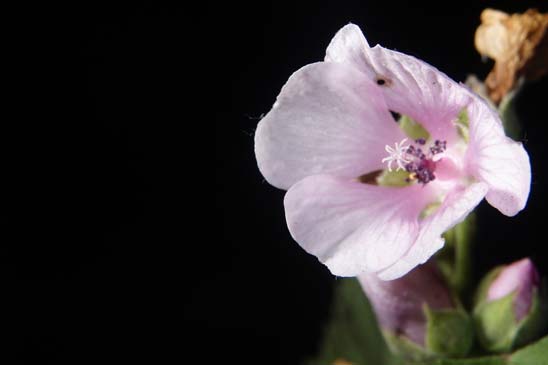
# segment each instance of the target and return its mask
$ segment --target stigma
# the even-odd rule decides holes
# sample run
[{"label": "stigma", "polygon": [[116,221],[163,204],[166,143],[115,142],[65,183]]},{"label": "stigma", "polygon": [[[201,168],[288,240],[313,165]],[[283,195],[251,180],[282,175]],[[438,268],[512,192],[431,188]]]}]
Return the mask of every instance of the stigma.
[{"label": "stigma", "polygon": [[385,146],[385,149],[389,156],[385,158],[383,158],[381,162],[383,163],[387,162],[389,172],[393,171],[392,170],[392,165],[395,161],[397,167],[396,171],[405,170],[405,167],[411,160],[407,158],[407,151],[410,146],[406,145],[407,137],[400,142],[394,144],[394,148],[388,145]]},{"label": "stigma", "polygon": [[424,185],[435,179],[436,162],[440,159],[439,155],[446,151],[447,146],[446,141],[436,140],[426,149],[426,140],[422,138],[415,140],[413,144],[407,144],[407,138],[398,143],[394,143],[394,148],[386,144],[385,149],[389,156],[382,159],[382,163],[387,163],[388,170],[391,171],[395,162],[396,166],[396,171],[403,170],[407,171],[409,174],[405,181],[409,182],[416,181]]}]

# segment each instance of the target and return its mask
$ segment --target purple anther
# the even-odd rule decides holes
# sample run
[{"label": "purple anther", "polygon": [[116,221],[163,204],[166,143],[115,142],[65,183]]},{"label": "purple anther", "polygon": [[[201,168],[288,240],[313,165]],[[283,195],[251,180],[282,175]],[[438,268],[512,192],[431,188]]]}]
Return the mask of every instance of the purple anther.
[{"label": "purple anther", "polygon": [[446,149],[446,141],[436,140],[434,142],[429,148],[429,153],[427,156],[418,145],[425,145],[427,141],[423,138],[419,138],[415,140],[416,145],[412,145],[408,146],[405,151],[408,162],[403,166],[405,170],[410,173],[409,177],[404,180],[407,182],[416,181],[424,185],[436,179],[434,173],[436,169],[436,162],[432,159],[434,155],[444,152]]},{"label": "purple anther", "polygon": [[432,155],[438,154],[444,152],[446,149],[446,141],[435,140],[434,145],[430,147],[430,151]]},{"label": "purple anther", "polygon": [[424,185],[431,181],[435,179],[434,173],[436,166],[435,162],[430,159],[423,159],[413,172],[416,174],[416,178],[418,182]]},{"label": "purple anther", "polygon": [[415,172],[418,168],[418,167],[417,163],[413,162],[412,162],[405,164],[405,168],[407,172]]},{"label": "purple anther", "polygon": [[424,153],[421,148],[415,147],[411,145],[411,146],[408,147],[406,152],[410,155],[416,157],[420,159],[422,159],[426,157]]}]

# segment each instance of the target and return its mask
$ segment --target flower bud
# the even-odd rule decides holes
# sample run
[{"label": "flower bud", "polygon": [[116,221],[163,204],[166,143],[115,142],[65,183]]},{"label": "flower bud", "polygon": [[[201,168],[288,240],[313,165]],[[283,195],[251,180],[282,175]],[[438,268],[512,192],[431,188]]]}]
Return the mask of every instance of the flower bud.
[{"label": "flower bud", "polygon": [[419,359],[441,356],[449,356],[456,357],[466,355],[472,346],[473,336],[473,328],[466,313],[458,308],[451,295],[437,267],[432,263],[427,263],[418,267],[403,277],[392,281],[379,280],[375,274],[365,274],[357,277],[372,306],[384,336],[392,350],[408,358]]},{"label": "flower bud", "polygon": [[546,318],[544,309],[539,297],[539,275],[534,265],[530,259],[526,258],[506,266],[497,268],[488,273],[480,285],[476,298],[476,302],[474,310],[474,319],[481,344],[486,350],[494,352],[507,352],[536,338],[546,327]]}]

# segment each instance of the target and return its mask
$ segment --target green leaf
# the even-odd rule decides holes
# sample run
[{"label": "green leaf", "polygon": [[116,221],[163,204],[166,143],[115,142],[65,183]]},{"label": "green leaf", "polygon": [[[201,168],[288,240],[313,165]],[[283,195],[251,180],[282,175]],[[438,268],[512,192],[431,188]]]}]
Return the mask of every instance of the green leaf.
[{"label": "green leaf", "polygon": [[548,336],[547,336],[540,340],[511,354],[505,354],[494,356],[489,356],[473,358],[459,359],[437,359],[426,362],[416,362],[411,365],[548,365]]},{"label": "green leaf", "polygon": [[532,344],[517,351],[509,357],[509,361],[508,364],[515,365],[548,365],[548,335],[537,342]]},{"label": "green leaf", "polygon": [[429,362],[417,363],[411,365],[508,365],[507,357],[501,356],[487,356],[485,357],[474,358],[458,359],[437,359]]},{"label": "green leaf", "polygon": [[338,363],[350,363],[354,365],[397,365],[401,364],[395,356],[391,354],[383,338],[370,305],[362,290],[360,285],[355,278],[347,278],[338,280],[335,290],[330,319],[325,330],[319,354],[307,364],[312,365],[332,365]]}]

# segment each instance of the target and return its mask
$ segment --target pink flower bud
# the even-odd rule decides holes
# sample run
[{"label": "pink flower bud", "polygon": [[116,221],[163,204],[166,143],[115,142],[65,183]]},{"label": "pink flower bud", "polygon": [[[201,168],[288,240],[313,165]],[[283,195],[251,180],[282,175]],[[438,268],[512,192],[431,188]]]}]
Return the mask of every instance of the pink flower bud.
[{"label": "pink flower bud", "polygon": [[364,274],[357,277],[374,310],[381,328],[389,333],[406,338],[423,347],[425,343],[425,337],[427,320],[423,308],[425,303],[431,309],[435,310],[455,307],[447,287],[444,282],[442,277],[435,265],[429,262],[423,265],[419,266],[403,277],[392,281],[383,281],[373,274]]},{"label": "pink flower bud", "polygon": [[517,291],[514,301],[514,313],[518,322],[529,313],[531,307],[534,290],[539,286],[539,275],[533,263],[529,258],[525,258],[509,265],[502,269],[490,285],[487,292],[487,303],[501,298],[515,291]]}]

